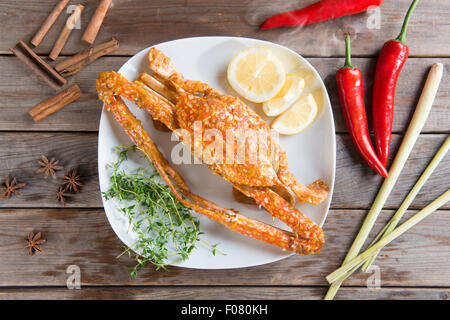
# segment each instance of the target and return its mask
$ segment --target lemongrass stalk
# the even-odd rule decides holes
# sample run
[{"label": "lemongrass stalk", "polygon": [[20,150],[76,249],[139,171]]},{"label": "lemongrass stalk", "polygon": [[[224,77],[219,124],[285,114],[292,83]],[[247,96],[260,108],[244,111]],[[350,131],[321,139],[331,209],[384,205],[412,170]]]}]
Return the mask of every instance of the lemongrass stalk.
[{"label": "lemongrass stalk", "polygon": [[[431,68],[426,82],[417,106],[412,119],[406,132],[400,147],[389,172],[389,177],[385,179],[373,204],[363,223],[361,228],[345,258],[343,264],[345,264],[357,256],[371,231],[376,220],[393,188],[404,166],[425,123],[431,109],[442,78],[443,70],[443,65],[440,63],[435,63]],[[326,301],[333,299],[339,288],[342,282],[335,282],[330,287],[325,297]]]},{"label": "lemongrass stalk", "polygon": [[[447,138],[432,160],[424,171],[399,208],[388,223],[388,226],[386,230],[382,232],[381,231],[377,237],[378,239],[381,234],[381,239],[391,232],[398,224],[406,211],[414,200],[417,195],[423,186],[436,168],[445,156],[450,148],[450,137]],[[377,252],[366,261],[362,268],[362,270],[366,272],[376,258],[379,252]],[[369,246],[376,242],[378,240],[374,240]]]},{"label": "lemongrass stalk", "polygon": [[350,270],[344,273],[337,279],[333,282],[341,282],[345,281],[348,277],[361,267],[363,265],[364,261],[354,267]]},{"label": "lemongrass stalk", "polygon": [[349,271],[375,253],[382,248],[403,234],[426,218],[448,202],[450,201],[450,189],[449,189],[420,211],[394,230],[368,249],[326,277],[329,282],[332,283],[339,279]]},{"label": "lemongrass stalk", "polygon": [[[344,274],[338,279],[333,282],[342,282],[345,280],[363,265],[365,261],[364,261],[360,263],[352,269]],[[388,223],[381,231],[379,235],[377,235],[373,242],[369,245],[369,247],[376,243],[381,237],[381,236],[385,231],[388,227],[389,225]]]},{"label": "lemongrass stalk", "polygon": [[[359,264],[351,270],[349,271],[338,280],[343,281],[346,279],[358,269],[362,266],[364,262],[363,262]],[[381,237],[381,235],[385,232],[389,225],[388,223],[380,232],[375,238],[369,246],[369,247],[376,243]]]},{"label": "lemongrass stalk", "polygon": [[370,246],[379,240],[384,233],[385,233],[389,226],[389,223],[385,225],[379,233],[369,245]]},{"label": "lemongrass stalk", "polygon": [[[431,163],[435,162],[436,166],[444,157],[448,151],[450,144],[450,138],[449,136],[436,154],[432,161],[429,165],[426,170],[428,170],[433,164]],[[342,282],[346,279],[358,269],[362,265],[370,260],[370,258],[374,257],[379,251],[376,252],[376,253],[350,270],[346,272],[341,276],[333,282]],[[375,238],[369,245],[368,247],[370,247],[376,243],[381,237],[385,235],[386,230],[390,227],[394,219],[394,216],[385,226]],[[421,178],[425,175],[425,170],[421,177]],[[370,268],[368,265],[367,270]]]}]

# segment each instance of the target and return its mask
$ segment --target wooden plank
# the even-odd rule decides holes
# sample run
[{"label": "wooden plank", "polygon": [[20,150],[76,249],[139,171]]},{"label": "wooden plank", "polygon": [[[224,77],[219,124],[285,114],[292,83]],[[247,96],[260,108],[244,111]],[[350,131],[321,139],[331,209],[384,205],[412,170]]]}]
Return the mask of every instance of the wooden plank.
[{"label": "wooden plank", "polygon": [[[39,168],[37,161],[42,155],[59,159],[66,170],[79,165],[81,174],[85,177],[85,186],[82,191],[67,203],[67,207],[102,207],[97,176],[97,134],[25,133],[0,133],[0,183],[3,183],[3,177],[9,174],[16,177],[19,181],[28,183],[22,194],[6,200],[0,200],[0,207],[59,207],[54,200],[54,194],[57,187],[57,182],[50,178],[46,180],[34,172]],[[363,161],[352,144],[350,137],[345,134],[338,134],[337,139],[337,172],[335,190],[332,204],[332,208],[368,208],[371,204],[383,179],[375,174]],[[386,207],[391,208],[398,207],[401,202],[444,140],[447,135],[437,134],[421,135],[392,194],[389,198]],[[446,157],[413,203],[413,208],[421,208],[438,196],[448,188],[448,175],[450,164],[450,157]],[[394,135],[392,145],[392,155],[396,152],[401,136]],[[62,172],[57,176],[62,177]]]},{"label": "wooden plank", "polygon": [[[111,229],[102,210],[46,209],[20,210],[2,209],[0,213],[0,232],[2,243],[0,247],[0,286],[65,286],[69,275],[65,272],[70,265],[80,266],[81,276],[81,285],[160,285],[167,286],[191,285],[286,286],[326,286],[325,276],[339,266],[363,219],[365,211],[353,210],[332,210],[325,224],[326,245],[319,255],[303,256],[296,255],[275,263],[249,268],[225,270],[200,270],[172,267],[167,271],[155,271],[153,266],[147,266],[134,281],[129,277],[130,269],[134,264],[134,260],[126,255],[117,258],[123,250],[122,244]],[[450,212],[444,210],[434,214],[387,247],[380,255],[375,264],[380,268],[381,286],[405,286],[446,287],[450,282],[450,236],[447,229],[450,224]],[[42,231],[47,241],[43,246],[43,253],[29,256],[24,248],[24,238],[30,230]],[[348,285],[365,287],[373,273],[366,274],[359,272],[344,283]],[[393,212],[383,211],[375,227],[375,231],[381,229]],[[409,212],[407,218],[413,213]]]},{"label": "wooden plank", "polygon": [[[396,132],[405,132],[412,116],[423,88],[426,77],[432,64],[436,62],[443,62],[445,66],[445,73],[450,72],[450,60],[446,59],[409,59],[405,65],[403,70],[399,78],[396,92],[393,131]],[[316,58],[309,60],[320,74],[327,88],[333,110],[336,128],[336,132],[348,132],[339,99],[335,77],[336,72],[343,66],[343,59],[330,59]],[[442,81],[434,104],[429,117],[424,127],[423,132],[449,132],[450,124],[449,110],[450,94],[450,77],[445,76]],[[372,127],[372,92],[376,63],[376,59],[353,59],[353,64],[361,69],[364,77],[365,99],[369,125]]]},{"label": "wooden plank", "polygon": [[[312,3],[317,0],[269,0],[247,1],[233,0],[224,2],[219,0],[199,0],[187,2],[183,0],[129,1],[116,1],[108,13],[97,39],[98,43],[109,39],[113,36],[118,38],[121,43],[120,49],[113,54],[131,55],[149,45],[180,38],[198,36],[233,36],[259,38],[286,45],[307,56],[318,56],[343,55],[344,49],[342,35],[345,30],[357,35],[354,45],[354,54],[362,56],[375,55],[386,40],[396,37],[400,31],[404,16],[411,0],[385,1],[380,10],[380,28],[373,26],[374,12],[344,17],[339,19],[301,28],[282,28],[260,32],[257,27],[269,16],[288,10],[297,9]],[[449,15],[450,2],[441,0],[430,0],[425,3],[419,4],[413,17],[408,34],[408,42],[413,56],[450,56],[450,46],[447,37],[450,31]],[[4,0],[2,3],[3,17],[0,22],[0,29],[10,31],[2,33],[0,41],[0,53],[4,53],[19,39],[30,40],[54,6],[57,0],[30,0],[24,5],[14,0]],[[81,30],[74,30],[62,54],[72,54],[87,46],[80,41],[81,35],[96,7],[97,0],[85,0],[86,9],[81,20]],[[38,52],[48,54],[68,14],[62,14],[38,48]]]},{"label": "wooden plank", "polygon": [[[77,167],[80,174],[83,178],[85,184],[80,193],[71,198],[67,203],[67,207],[102,207],[98,183],[97,164],[97,134],[33,134],[1,133],[0,138],[0,183],[4,181],[3,177],[7,175],[17,178],[20,183],[27,183],[26,187],[22,189],[22,194],[14,196],[10,199],[0,199],[0,207],[62,207],[55,202],[55,193],[65,173],[71,169]],[[56,180],[52,178],[44,179],[43,174],[37,174],[36,170],[40,167],[38,161],[42,155],[60,160],[60,165],[64,166],[64,170],[58,171]]]},{"label": "wooden plank", "polygon": [[97,62],[85,69],[74,77],[68,79],[68,85],[78,84],[84,95],[78,100],[36,124],[28,113],[29,109],[55,94],[51,88],[41,83],[33,73],[22,66],[20,62],[13,57],[0,57],[0,70],[8,81],[3,83],[0,87],[0,94],[1,98],[0,107],[2,114],[0,121],[0,131],[97,131],[102,108],[102,104],[98,99],[95,87],[95,80],[102,70],[115,69],[123,63],[125,59],[109,58],[109,61],[101,60],[104,64]]},{"label": "wooden plank", "polygon": [[[335,191],[333,195],[332,207],[337,208],[369,208],[373,202],[377,194],[382,182],[382,178],[376,175],[371,168],[366,165],[354,147],[352,142],[348,135],[344,136],[338,135],[337,144],[337,163]],[[447,135],[421,135],[413,149],[411,154],[398,180],[385,205],[385,208],[397,209],[444,141]],[[449,179],[447,175],[449,171],[450,161],[450,157],[447,156],[438,167],[417,196],[410,208],[421,208],[429,203],[448,189],[449,185]],[[392,140],[388,166],[389,166],[397,152],[402,136],[394,135]],[[444,207],[449,208],[449,203]]]},{"label": "wooden plank", "polygon": [[[78,74],[69,79],[70,84],[77,83],[80,87],[84,94],[81,99],[44,120],[38,123],[34,123],[27,113],[30,108],[54,94],[50,88],[40,82],[32,73],[27,70],[13,57],[0,57],[0,72],[8,81],[3,83],[0,89],[2,117],[0,119],[0,131],[12,130],[31,131],[97,131],[102,104],[98,99],[95,88],[95,80],[101,71],[116,70],[129,58],[106,57],[97,61]],[[450,59],[409,59],[400,77],[397,91],[393,132],[403,132],[407,126],[412,115],[428,69],[435,62],[440,61],[444,63],[446,71],[450,73]],[[343,64],[343,58],[312,58],[308,59],[318,70],[325,82],[329,93],[333,108],[337,132],[347,132],[338,97],[335,79],[335,73]],[[423,132],[448,132],[450,125],[450,118],[448,114],[448,103],[450,99],[450,77],[444,77],[434,106]],[[361,68],[365,76],[365,83],[368,115],[370,120],[372,79],[375,65],[375,59],[361,58],[363,59],[354,59],[354,64]]]},{"label": "wooden plank", "polygon": [[[322,287],[254,287],[250,288],[244,287],[155,287],[103,287],[99,288],[93,287],[83,287],[79,290],[69,290],[65,288],[42,288],[0,289],[0,300],[19,300],[28,299],[37,300],[41,299],[60,300],[64,299],[91,300],[118,300],[122,299],[145,300],[313,300],[322,299],[326,292],[326,288]],[[370,290],[363,287],[342,287],[335,300],[372,300],[376,299],[383,300],[449,300],[450,293],[449,289],[443,288],[383,288]]]}]

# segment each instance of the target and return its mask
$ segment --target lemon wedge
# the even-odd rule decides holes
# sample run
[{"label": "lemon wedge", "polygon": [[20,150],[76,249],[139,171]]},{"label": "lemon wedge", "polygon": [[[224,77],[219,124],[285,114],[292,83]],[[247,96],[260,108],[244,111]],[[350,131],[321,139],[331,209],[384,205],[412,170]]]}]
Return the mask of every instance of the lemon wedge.
[{"label": "lemon wedge", "polygon": [[264,113],[268,116],[278,116],[289,108],[300,96],[304,89],[305,85],[305,80],[301,77],[291,74],[287,74],[285,82],[281,90],[277,93],[275,97],[263,103],[263,109]]},{"label": "lemon wedge", "polygon": [[269,49],[261,47],[251,47],[242,50],[235,55],[230,62],[228,67],[227,74],[228,80],[232,88],[245,98],[250,101],[258,103],[270,100],[281,90],[285,81],[285,71],[282,63]]},{"label": "lemon wedge", "polygon": [[286,111],[276,119],[274,121],[272,124],[272,128],[280,133],[280,134],[289,135],[297,134],[307,128],[314,120],[316,116],[318,111],[318,107],[316,102],[312,94],[307,95],[299,99]]}]

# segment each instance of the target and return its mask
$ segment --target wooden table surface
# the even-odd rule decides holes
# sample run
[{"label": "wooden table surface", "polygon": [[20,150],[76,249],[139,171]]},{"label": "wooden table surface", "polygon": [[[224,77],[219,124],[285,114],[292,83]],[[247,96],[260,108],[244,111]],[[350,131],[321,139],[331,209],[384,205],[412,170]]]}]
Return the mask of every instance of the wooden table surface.
[{"label": "wooden table surface", "polygon": [[[356,234],[382,182],[364,163],[353,147],[340,110],[334,76],[343,63],[343,31],[353,33],[354,63],[362,68],[369,101],[377,52],[386,40],[397,36],[410,0],[386,0],[381,8],[380,29],[367,28],[370,14],[364,13],[302,28],[288,28],[259,32],[258,25],[270,15],[312,3],[312,0],[114,0],[96,42],[100,43],[114,37],[120,40],[120,49],[109,56],[101,58],[68,81],[79,85],[85,94],[80,100],[35,125],[26,111],[55,93],[19,62],[8,50],[19,40],[29,41],[57,1],[53,0],[0,0],[0,177],[10,175],[27,184],[20,196],[0,200],[0,298],[67,298],[224,299],[321,299],[328,288],[325,276],[339,266]],[[116,258],[124,248],[112,230],[103,211],[97,176],[97,131],[102,104],[96,97],[95,80],[100,71],[116,70],[131,56],[141,49],[160,42],[187,37],[221,35],[259,38],[284,45],[302,54],[316,67],[327,85],[335,116],[337,141],[337,170],[335,190],[329,215],[324,226],[327,242],[321,254],[309,256],[294,256],[272,264],[235,270],[201,270],[170,268],[168,272],[155,270],[150,266],[141,272],[136,280],[129,279],[129,269],[135,262],[127,257]],[[400,77],[397,91],[391,155],[395,153],[413,112],[431,63],[440,62],[445,66],[445,74],[433,110],[396,186],[376,224],[374,232],[379,230],[398,206],[448,134],[450,126],[450,2],[446,0],[421,1],[412,19],[407,40],[412,53]],[[381,288],[369,290],[366,284],[371,274],[359,272],[347,280],[337,295],[338,299],[450,299],[450,204],[441,209],[383,250],[376,262],[381,271]],[[59,159],[65,168],[79,167],[87,185],[65,207],[55,204],[54,197],[56,183],[51,179],[45,180],[35,173],[41,154]],[[425,206],[449,187],[450,156],[443,161],[414,202],[408,215]],[[82,18],[82,30],[75,30],[61,54],[71,55],[86,47],[80,40],[84,27],[96,8],[97,1],[76,1],[87,5]],[[26,235],[32,230],[43,232],[47,241],[41,253],[29,257],[24,249]],[[64,12],[36,51],[43,56],[47,56],[66,18]],[[67,267],[75,264],[81,268],[81,290],[66,289]]]}]

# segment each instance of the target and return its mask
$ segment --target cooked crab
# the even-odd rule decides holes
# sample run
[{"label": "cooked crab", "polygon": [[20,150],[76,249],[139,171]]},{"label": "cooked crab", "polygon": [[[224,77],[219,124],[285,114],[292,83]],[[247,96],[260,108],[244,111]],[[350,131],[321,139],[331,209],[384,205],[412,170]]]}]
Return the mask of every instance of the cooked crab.
[{"label": "cooked crab", "polygon": [[[267,124],[253,111],[238,98],[220,93],[206,84],[198,81],[186,80],[175,68],[168,57],[154,47],[149,52],[149,65],[155,76],[142,74],[139,81],[132,83],[116,72],[102,72],[97,80],[97,89],[99,97],[132,140],[150,159],[159,173],[179,199],[190,208],[213,219],[240,233],[300,254],[307,254],[320,251],[324,243],[324,237],[322,229],[293,206],[294,198],[288,190],[292,190],[299,201],[314,204],[320,203],[327,197],[328,188],[322,180],[318,180],[309,186],[305,186],[289,171],[286,154],[272,138]],[[202,159],[213,172],[222,177],[246,196],[254,199],[259,206],[264,208],[291,228],[293,233],[285,231],[241,215],[234,211],[222,208],[211,202],[191,193],[182,178],[163,157],[140,123],[124,103],[120,96],[136,103],[138,107],[147,110],[155,121],[159,121],[177,134],[182,142],[189,147],[195,157]],[[253,143],[244,143],[244,158],[239,161],[224,161],[227,155],[236,156],[242,133],[257,132],[257,149]],[[195,138],[196,128],[200,123],[201,138],[210,130],[214,130],[218,133],[214,138],[221,137],[221,144],[226,146],[224,152],[215,152],[210,139],[202,139],[198,143]],[[182,193],[193,201],[185,200],[178,193]],[[178,129],[182,129],[189,134],[180,134]]]}]

